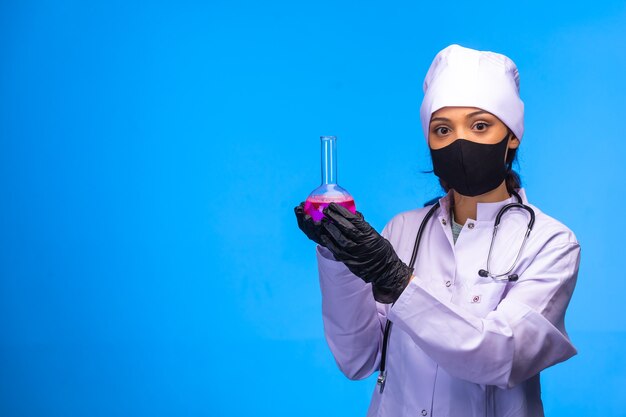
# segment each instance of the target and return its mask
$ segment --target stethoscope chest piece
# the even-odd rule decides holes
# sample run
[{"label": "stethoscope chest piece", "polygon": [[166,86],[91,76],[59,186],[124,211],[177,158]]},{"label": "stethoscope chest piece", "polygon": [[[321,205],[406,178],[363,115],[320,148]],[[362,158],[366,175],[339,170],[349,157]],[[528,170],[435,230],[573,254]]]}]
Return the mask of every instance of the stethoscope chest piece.
[{"label": "stethoscope chest piece", "polygon": [[[514,192],[514,194],[519,201],[516,203],[511,203],[506,205],[500,209],[496,217],[487,259],[487,264],[486,269],[480,269],[477,274],[482,277],[490,277],[497,282],[515,282],[519,278],[517,274],[510,274],[513,269],[518,262],[534,225],[535,219],[535,214],[533,209],[527,205],[523,204],[520,196]],[[525,234],[520,248],[517,253],[516,257],[511,266],[506,272],[499,274],[492,274],[490,266],[492,252],[498,231],[501,219],[504,213],[513,208],[519,208],[527,211],[530,216]]]}]

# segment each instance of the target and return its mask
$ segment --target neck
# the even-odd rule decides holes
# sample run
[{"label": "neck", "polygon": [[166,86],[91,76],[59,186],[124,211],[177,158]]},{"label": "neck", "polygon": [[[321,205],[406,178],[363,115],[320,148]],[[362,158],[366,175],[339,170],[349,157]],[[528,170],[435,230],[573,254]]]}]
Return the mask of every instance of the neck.
[{"label": "neck", "polygon": [[465,223],[468,218],[476,220],[477,214],[477,203],[487,203],[503,201],[509,198],[510,196],[507,190],[505,180],[498,187],[484,194],[472,197],[462,195],[453,190],[453,203],[454,217],[456,222],[462,225]]},{"label": "neck", "polygon": [[322,184],[337,184],[337,151],[336,138],[333,136],[321,136],[321,143],[322,146],[321,151],[321,159],[322,163],[321,167],[322,177]]}]

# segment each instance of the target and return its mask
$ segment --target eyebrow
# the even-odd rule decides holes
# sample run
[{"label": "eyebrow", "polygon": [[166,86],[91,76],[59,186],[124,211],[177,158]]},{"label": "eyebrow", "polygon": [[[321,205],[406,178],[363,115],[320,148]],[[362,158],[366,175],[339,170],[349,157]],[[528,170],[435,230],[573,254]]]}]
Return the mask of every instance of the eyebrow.
[{"label": "eyebrow", "polygon": [[[468,114],[466,115],[466,119],[468,119],[474,116],[485,113],[489,114],[489,112],[483,110],[479,110]],[[443,117],[436,117],[431,119],[431,122],[439,120],[441,121],[450,122],[450,119]]]},{"label": "eyebrow", "polygon": [[489,114],[489,112],[482,110],[478,110],[480,111],[473,112],[466,115],[466,118],[468,118],[472,117],[476,115],[486,113],[484,114]]}]

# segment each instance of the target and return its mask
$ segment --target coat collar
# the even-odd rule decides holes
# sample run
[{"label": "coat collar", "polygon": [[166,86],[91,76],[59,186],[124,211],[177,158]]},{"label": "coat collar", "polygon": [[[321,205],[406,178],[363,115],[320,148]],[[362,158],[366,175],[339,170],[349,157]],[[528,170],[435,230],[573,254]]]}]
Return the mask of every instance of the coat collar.
[{"label": "coat collar", "polygon": [[[477,217],[476,221],[494,221],[497,214],[500,209],[507,204],[517,202],[517,198],[513,195],[507,199],[498,202],[482,203],[477,203]],[[451,188],[446,195],[439,199],[440,207],[439,218],[444,219],[448,222],[450,222],[450,208],[453,197],[453,191]],[[515,191],[520,195],[523,204],[528,204],[528,202],[524,188],[519,188]]]}]

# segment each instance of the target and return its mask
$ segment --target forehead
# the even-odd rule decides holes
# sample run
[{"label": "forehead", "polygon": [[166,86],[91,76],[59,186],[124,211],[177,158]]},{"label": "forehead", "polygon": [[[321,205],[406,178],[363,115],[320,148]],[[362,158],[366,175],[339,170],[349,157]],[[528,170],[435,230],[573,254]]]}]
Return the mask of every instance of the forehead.
[{"label": "forehead", "polygon": [[453,118],[464,117],[472,113],[480,112],[484,115],[485,114],[494,115],[489,112],[477,107],[446,106],[446,107],[441,108],[431,114],[431,119],[435,117]]}]

